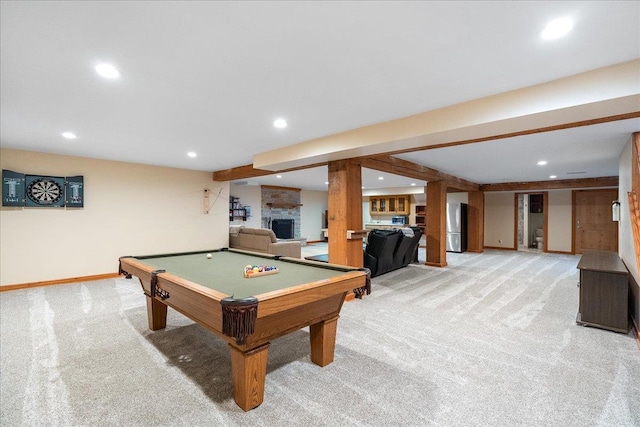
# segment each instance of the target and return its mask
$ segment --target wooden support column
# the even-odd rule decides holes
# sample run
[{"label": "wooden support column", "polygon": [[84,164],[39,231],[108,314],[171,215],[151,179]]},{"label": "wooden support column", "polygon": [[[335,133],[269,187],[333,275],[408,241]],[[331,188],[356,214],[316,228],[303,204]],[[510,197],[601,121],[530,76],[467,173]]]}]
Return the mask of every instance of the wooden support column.
[{"label": "wooden support column", "polygon": [[446,216],[447,188],[445,181],[428,181],[426,188],[426,225],[425,229],[426,235],[426,265],[432,266],[443,267],[447,265],[446,258],[446,227],[445,220]]},{"label": "wooden support column", "polygon": [[332,263],[357,267],[363,267],[363,256],[362,239],[358,238],[351,240],[347,239],[347,230],[362,230],[362,211],[361,166],[359,161],[352,159],[333,161],[328,163],[328,238],[329,262]]},{"label": "wooden support column", "polygon": [[484,193],[480,191],[473,192],[468,192],[468,207],[467,230],[467,250],[470,252],[483,252],[484,244]]}]

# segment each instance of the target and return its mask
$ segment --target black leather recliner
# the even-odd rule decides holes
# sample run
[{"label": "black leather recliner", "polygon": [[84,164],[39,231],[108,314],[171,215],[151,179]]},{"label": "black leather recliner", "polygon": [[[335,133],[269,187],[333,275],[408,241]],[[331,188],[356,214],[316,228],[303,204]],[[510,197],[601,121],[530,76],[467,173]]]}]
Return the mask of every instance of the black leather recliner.
[{"label": "black leather recliner", "polygon": [[410,227],[413,232],[413,236],[407,235],[402,231],[398,229],[392,230],[374,230],[369,233],[367,246],[364,251],[364,267],[369,268],[373,277],[407,266],[411,262],[417,261],[417,257],[418,245],[423,232],[417,227]]},{"label": "black leather recliner", "polygon": [[394,254],[396,247],[404,235],[400,230],[379,230],[377,229],[370,232],[367,239],[367,244],[364,250],[364,267],[371,269],[371,278],[393,270]]},{"label": "black leather recliner", "polygon": [[423,234],[422,230],[418,227],[408,227],[414,232],[414,236],[411,238],[411,242],[409,246],[405,255],[404,262],[404,266],[405,266],[411,263],[418,262],[418,253],[419,243]]}]

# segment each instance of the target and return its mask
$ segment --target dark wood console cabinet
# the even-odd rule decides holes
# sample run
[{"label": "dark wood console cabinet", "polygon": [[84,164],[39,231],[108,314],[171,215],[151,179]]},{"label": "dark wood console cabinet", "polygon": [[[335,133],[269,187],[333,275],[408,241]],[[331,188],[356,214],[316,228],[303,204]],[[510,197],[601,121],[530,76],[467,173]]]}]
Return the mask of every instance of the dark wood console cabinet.
[{"label": "dark wood console cabinet", "polygon": [[580,271],[579,313],[576,320],[578,324],[597,327],[613,331],[627,333],[628,329],[628,271],[616,252],[593,250],[584,250],[577,267]]}]

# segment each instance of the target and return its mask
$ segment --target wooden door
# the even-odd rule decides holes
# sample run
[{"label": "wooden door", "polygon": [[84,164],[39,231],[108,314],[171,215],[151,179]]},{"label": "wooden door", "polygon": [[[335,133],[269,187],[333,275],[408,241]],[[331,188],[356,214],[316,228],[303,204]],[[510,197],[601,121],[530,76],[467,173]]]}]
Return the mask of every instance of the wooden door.
[{"label": "wooden door", "polygon": [[606,250],[618,252],[618,224],[612,220],[612,202],[618,198],[618,189],[607,189],[605,190],[584,190],[574,191],[574,207],[575,211],[574,236],[574,252],[580,255],[584,249],[591,249]]}]

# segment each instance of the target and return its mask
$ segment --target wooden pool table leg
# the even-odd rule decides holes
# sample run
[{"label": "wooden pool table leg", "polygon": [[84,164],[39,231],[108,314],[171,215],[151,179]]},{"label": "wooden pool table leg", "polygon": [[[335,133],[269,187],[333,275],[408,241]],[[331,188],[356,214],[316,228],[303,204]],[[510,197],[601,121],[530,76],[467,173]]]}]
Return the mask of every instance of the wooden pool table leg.
[{"label": "wooden pool table leg", "polygon": [[154,330],[164,329],[166,327],[167,311],[167,306],[156,299],[146,296],[147,309],[149,329]]},{"label": "wooden pool table leg", "polygon": [[263,402],[268,350],[270,343],[267,343],[259,347],[246,352],[242,352],[230,344],[232,373],[234,388],[234,400],[244,411],[248,411],[258,406]]},{"label": "wooden pool table leg", "polygon": [[339,316],[310,325],[311,358],[312,362],[322,367],[332,363],[334,359],[335,343],[337,327],[337,323]]}]

